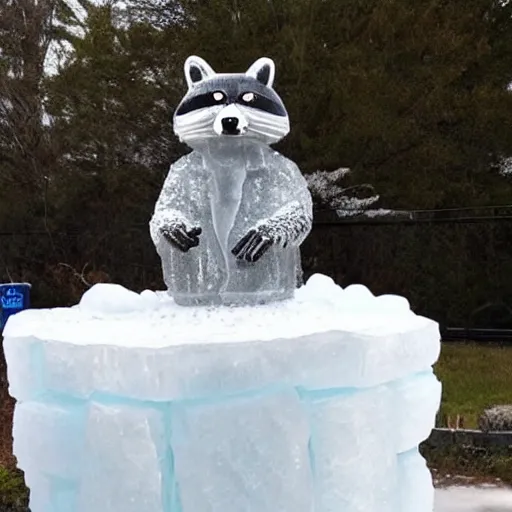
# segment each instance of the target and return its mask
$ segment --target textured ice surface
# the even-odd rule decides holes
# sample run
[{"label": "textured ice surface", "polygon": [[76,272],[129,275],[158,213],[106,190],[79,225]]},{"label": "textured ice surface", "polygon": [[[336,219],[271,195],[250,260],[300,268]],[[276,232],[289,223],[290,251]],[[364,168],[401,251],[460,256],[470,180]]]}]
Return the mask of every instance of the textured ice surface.
[{"label": "textured ice surface", "polygon": [[403,511],[426,512],[432,512],[434,507],[434,489],[430,472],[427,467],[426,462],[421,455],[416,447],[415,448],[398,456],[398,468],[399,506],[397,510]]},{"label": "textured ice surface", "polygon": [[[295,294],[297,298],[256,307],[185,308],[178,306],[164,293],[158,293],[159,303],[139,312],[112,314],[107,300],[109,285],[102,285],[102,294],[94,294],[94,287],[86,306],[48,310],[27,310],[9,319],[4,333],[6,350],[15,365],[22,365],[9,373],[11,390],[17,398],[30,398],[42,388],[83,399],[97,392],[143,400],[170,400],[212,396],[261,388],[278,382],[314,389],[369,387],[401,379],[428,369],[437,359],[439,351],[439,331],[436,323],[412,313],[398,297],[375,297],[363,286],[350,286],[344,290],[324,276],[315,275]],[[116,287],[114,300],[121,295]]]},{"label": "textured ice surface", "polygon": [[[17,398],[14,426],[15,453],[31,487],[31,512],[130,512],[265,511],[314,512],[418,512],[416,495],[431,500],[431,479],[416,448],[433,427],[441,388],[431,369],[439,354],[438,324],[411,312],[405,299],[391,296],[375,297],[362,285],[341,289],[325,276],[316,275],[289,300],[248,308],[185,308],[177,306],[166,293],[143,292],[143,303],[116,287],[93,288],[77,307],[64,309],[24,311],[8,319],[4,340],[11,394]],[[125,298],[114,310],[109,302]]]},{"label": "textured ice surface", "polygon": [[275,65],[269,58],[258,59],[246,73],[218,74],[202,59],[192,56],[185,63],[185,73],[189,89],[174,114],[174,133],[195,150],[172,165],[157,202],[150,226],[151,236],[162,261],[163,275],[170,294],[182,305],[215,304],[247,304],[264,303],[291,297],[296,286],[298,270],[300,265],[299,246],[310,231],[312,219],[312,199],[305,180],[296,165],[269,147],[270,143],[280,140],[289,130],[289,121],[285,107],[273,87]]},{"label": "textured ice surface", "polygon": [[[312,202],[305,180],[295,164],[268,147],[254,144],[247,146],[240,142],[234,147],[234,141],[229,148],[208,150],[202,155],[196,152],[186,155],[172,166],[157,203],[151,223],[151,234],[162,261],[164,279],[172,295],[179,304],[257,303],[290,297],[296,287],[299,263],[299,246],[311,228]],[[258,261],[252,262],[237,258],[231,251],[253,229],[273,244]],[[162,230],[168,231],[182,224],[186,229],[201,228],[198,245],[184,253],[162,235]],[[256,241],[252,251],[257,251],[260,246]],[[232,153],[223,157],[222,152]]]},{"label": "textured ice surface", "polygon": [[88,407],[88,412],[85,422],[85,436],[83,447],[86,457],[81,468],[81,476],[77,499],[76,510],[80,512],[98,511],[107,512],[162,512],[166,490],[164,484],[165,470],[170,471],[170,466],[165,467],[165,457],[167,449],[166,426],[163,412],[136,404],[131,405],[125,404],[98,403],[93,401]]},{"label": "textured ice surface", "polygon": [[439,409],[441,394],[441,384],[430,370],[394,382],[390,385],[397,418],[397,424],[395,435],[398,443],[397,448],[398,453],[406,452],[414,448],[429,436],[432,426],[431,421]]},{"label": "textured ice surface", "polygon": [[310,429],[303,405],[296,391],[291,387],[246,397],[238,397],[218,403],[203,403],[178,405],[172,410],[170,427],[176,473],[180,475],[179,483],[181,502],[184,510],[223,512],[227,510],[254,512],[272,512],[279,510],[306,512],[313,510],[313,481],[308,449]]},{"label": "textured ice surface", "polygon": [[318,510],[333,512],[342,511],[365,512],[369,511],[392,512],[397,511],[396,502],[396,464],[397,458],[396,445],[391,441],[395,423],[392,418],[393,406],[389,391],[385,385],[362,391],[348,391],[339,393],[329,397],[310,397],[308,401],[312,435],[311,443],[318,501]]}]

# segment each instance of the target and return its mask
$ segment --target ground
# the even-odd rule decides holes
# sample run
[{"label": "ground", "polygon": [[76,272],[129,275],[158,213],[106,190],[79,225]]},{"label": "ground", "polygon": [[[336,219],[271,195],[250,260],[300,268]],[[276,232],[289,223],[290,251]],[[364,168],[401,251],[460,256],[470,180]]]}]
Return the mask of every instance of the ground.
[{"label": "ground", "polygon": [[436,490],[435,507],[434,512],[511,512],[512,508],[512,490],[508,488],[504,488],[492,486],[482,486],[474,487],[463,486],[457,487],[440,488]]},{"label": "ground", "polygon": [[[435,367],[435,371],[443,386],[442,403],[439,417],[443,426],[448,426],[445,419],[449,418],[452,428],[458,415],[462,419],[464,428],[477,428],[479,414],[487,407],[499,404],[512,404],[512,347],[501,347],[497,345],[457,344],[444,343],[442,347],[441,356]],[[422,451],[429,464],[430,468],[437,471],[437,476],[441,479],[447,475],[459,475],[476,478],[480,482],[494,482],[496,478],[507,484],[512,486],[512,446],[499,449],[490,449],[461,446],[450,447],[444,450],[428,448],[424,446]]]}]

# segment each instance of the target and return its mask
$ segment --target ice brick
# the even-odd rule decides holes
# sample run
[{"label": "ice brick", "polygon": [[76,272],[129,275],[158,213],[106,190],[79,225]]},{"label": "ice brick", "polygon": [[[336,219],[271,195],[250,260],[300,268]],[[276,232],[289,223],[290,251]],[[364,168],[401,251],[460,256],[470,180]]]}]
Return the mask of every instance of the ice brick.
[{"label": "ice brick", "polygon": [[395,437],[397,441],[397,453],[409,451],[427,438],[435,424],[436,415],[440,406],[441,390],[441,384],[433,373],[429,371],[406,378],[392,384],[391,389],[394,394],[394,414],[396,418],[396,424]]},{"label": "ice brick", "polygon": [[52,510],[54,498],[52,491],[50,479],[42,474],[35,468],[32,470],[25,471],[24,477],[25,479],[25,483],[30,489],[30,499],[29,504],[31,511],[44,512],[48,510]]},{"label": "ice brick", "polygon": [[29,471],[25,473],[25,481],[30,489],[30,498],[29,505],[31,511],[54,512],[68,512],[76,510],[76,505],[77,483],[61,477],[37,474]]},{"label": "ice brick", "polygon": [[176,479],[184,512],[202,511],[207,512],[273,512],[277,510],[284,512],[309,512],[313,510],[312,481],[308,447],[310,432],[305,411],[296,392],[291,389],[265,393],[259,396],[236,398],[218,403],[193,404],[173,407],[171,415],[172,446],[175,460]]},{"label": "ice brick", "polygon": [[299,291],[294,299],[256,307],[183,308],[156,294],[152,300],[161,302],[133,314],[95,314],[80,307],[22,312],[10,318],[5,329],[5,344],[12,395],[21,400],[43,390],[84,399],[96,392],[128,397],[133,399],[166,401],[214,396],[220,393],[235,393],[265,387],[277,382],[314,389],[357,387],[372,387],[430,369],[439,354],[439,329],[437,323],[411,313],[404,298],[390,296],[375,297],[363,286],[352,286],[343,290],[327,278],[316,275]]},{"label": "ice brick", "polygon": [[369,390],[340,392],[338,396],[316,397],[314,393],[307,398],[310,407],[312,436],[311,445],[316,490],[316,512],[396,512],[396,455],[393,444],[388,441],[392,435],[392,422],[389,417],[393,413],[392,396],[385,386]]},{"label": "ice brick", "polygon": [[165,476],[162,471],[162,461],[167,451],[163,413],[150,407],[123,405],[103,405],[94,403],[90,405],[86,425],[85,448],[88,457],[82,469],[82,476],[77,505],[77,512],[90,512],[94,511],[109,512],[162,512],[168,490],[163,487]]},{"label": "ice brick", "polygon": [[56,403],[27,402],[17,404],[15,411],[13,428],[14,450],[20,467],[27,472],[34,470],[41,471],[50,475],[64,475],[68,478],[78,478],[84,461],[83,454],[83,442],[85,430],[85,406],[66,402],[60,404]]},{"label": "ice brick", "polygon": [[[436,324],[427,322],[413,330],[393,335],[369,335],[338,331],[321,332],[293,338],[280,338],[272,340],[258,340],[236,343],[186,343],[159,348],[122,346],[122,336],[112,332],[112,345],[62,343],[58,340],[40,339],[33,348],[38,354],[31,365],[16,356],[13,347],[26,343],[26,338],[7,337],[5,341],[10,369],[12,395],[21,400],[30,396],[32,386],[23,384],[23,374],[37,372],[39,366],[44,366],[41,386],[56,393],[63,393],[79,398],[87,398],[93,392],[124,396],[134,399],[163,401],[207,397],[223,393],[234,393],[269,386],[276,382],[316,389],[356,387],[371,387],[429,369],[436,359],[438,351],[438,328]],[[146,332],[142,324],[137,328],[142,340]],[[93,326],[101,332],[103,324],[99,321]]]},{"label": "ice brick", "polygon": [[7,370],[9,385],[9,391],[11,395],[19,400],[33,398],[43,391],[43,369],[44,345],[41,339],[29,336],[15,339],[4,338],[3,347],[6,360],[8,363]]},{"label": "ice brick", "polygon": [[434,509],[434,489],[430,472],[427,467],[426,462],[419,452],[417,448],[415,448],[398,456],[398,487],[399,505],[398,512],[432,512]]}]

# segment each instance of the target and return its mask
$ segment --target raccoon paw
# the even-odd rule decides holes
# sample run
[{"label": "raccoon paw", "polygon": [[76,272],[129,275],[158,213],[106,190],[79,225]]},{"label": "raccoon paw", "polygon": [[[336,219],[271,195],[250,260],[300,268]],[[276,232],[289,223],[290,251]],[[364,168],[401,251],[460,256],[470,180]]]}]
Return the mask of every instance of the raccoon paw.
[{"label": "raccoon paw", "polygon": [[270,247],[273,243],[273,240],[261,230],[254,228],[249,231],[236,245],[231,252],[238,259],[253,263],[259,260],[262,256]]},{"label": "raccoon paw", "polygon": [[178,223],[165,226],[159,230],[164,238],[171,244],[183,252],[188,252],[190,249],[199,245],[199,236],[202,232],[201,227],[195,227],[188,229],[184,223]]}]

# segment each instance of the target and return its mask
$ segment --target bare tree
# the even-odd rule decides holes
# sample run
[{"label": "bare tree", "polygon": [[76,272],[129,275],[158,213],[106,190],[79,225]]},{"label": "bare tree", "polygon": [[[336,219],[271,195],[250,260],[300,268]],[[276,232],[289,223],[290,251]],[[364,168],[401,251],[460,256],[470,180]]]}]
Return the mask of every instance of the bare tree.
[{"label": "bare tree", "polygon": [[26,191],[41,192],[46,188],[48,170],[53,159],[48,129],[43,121],[44,111],[44,96],[43,83],[45,62],[53,35],[53,21],[57,0],[3,0],[0,5],[0,158],[2,165],[0,172],[0,184],[20,184]]}]

